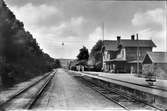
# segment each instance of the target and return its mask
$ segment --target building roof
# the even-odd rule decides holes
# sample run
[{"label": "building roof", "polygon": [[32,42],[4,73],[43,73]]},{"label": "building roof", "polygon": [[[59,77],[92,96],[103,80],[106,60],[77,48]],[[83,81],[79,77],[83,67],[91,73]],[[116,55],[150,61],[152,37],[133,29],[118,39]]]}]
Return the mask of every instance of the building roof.
[{"label": "building roof", "polygon": [[[123,47],[156,47],[156,46],[153,42],[152,40],[130,40],[126,39],[128,40],[124,39],[122,40],[121,38],[120,43]],[[114,51],[118,50],[118,41],[116,40],[104,40],[105,51],[106,50],[110,50]]]},{"label": "building roof", "polygon": [[127,61],[125,59],[121,58],[116,58],[114,59],[109,60],[111,61]]},{"label": "building roof", "polygon": [[146,62],[146,64],[150,62],[155,63],[167,63],[167,52],[147,52],[147,54],[144,59],[143,61],[144,65]]},{"label": "building roof", "polygon": [[117,43],[116,41],[110,40],[104,40],[104,43],[103,41],[105,48],[105,50],[111,50],[115,51],[118,50]]},{"label": "building roof", "polygon": [[127,62],[129,63],[142,63],[144,61],[140,60],[134,60],[132,61]]}]

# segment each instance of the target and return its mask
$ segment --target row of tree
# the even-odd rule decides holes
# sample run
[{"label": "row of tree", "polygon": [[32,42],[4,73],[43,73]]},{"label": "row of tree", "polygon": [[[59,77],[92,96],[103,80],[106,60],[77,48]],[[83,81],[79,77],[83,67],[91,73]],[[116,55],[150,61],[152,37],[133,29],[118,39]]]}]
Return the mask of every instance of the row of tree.
[{"label": "row of tree", "polygon": [[30,33],[31,32],[25,31],[23,23],[16,19],[15,15],[11,12],[4,2],[5,1],[0,0],[0,72],[3,84],[13,84],[13,81],[17,82],[21,81],[26,80],[33,77],[43,73],[49,71],[53,68],[59,67],[61,65],[56,63],[59,63],[57,62],[47,54],[42,51],[39,46],[37,42]]},{"label": "row of tree", "polygon": [[72,66],[71,68],[74,70],[76,70],[76,66],[79,65],[81,65],[85,67],[85,71],[86,70],[101,71],[102,69],[102,51],[103,43],[100,39],[93,47],[91,50],[90,55],[88,49],[84,46],[79,50],[79,54],[77,56],[77,60],[73,61],[73,63],[70,63],[70,66]]}]

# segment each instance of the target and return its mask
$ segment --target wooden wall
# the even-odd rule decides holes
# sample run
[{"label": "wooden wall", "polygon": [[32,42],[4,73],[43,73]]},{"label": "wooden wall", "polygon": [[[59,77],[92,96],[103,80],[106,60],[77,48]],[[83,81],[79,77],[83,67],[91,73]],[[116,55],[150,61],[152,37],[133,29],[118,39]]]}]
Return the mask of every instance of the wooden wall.
[{"label": "wooden wall", "polygon": [[[128,61],[137,60],[137,48],[133,47],[127,47],[126,50],[126,58]],[[147,52],[153,51],[152,50],[152,48],[150,47],[140,47],[139,50],[140,54],[140,58],[138,59],[142,60],[143,60],[143,59]]]}]

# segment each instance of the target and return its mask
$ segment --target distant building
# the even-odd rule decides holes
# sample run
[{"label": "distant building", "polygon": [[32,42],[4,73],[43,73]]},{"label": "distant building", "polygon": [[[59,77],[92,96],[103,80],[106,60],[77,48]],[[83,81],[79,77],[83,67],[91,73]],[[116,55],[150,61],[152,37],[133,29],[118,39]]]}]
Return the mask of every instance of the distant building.
[{"label": "distant building", "polygon": [[157,75],[155,76],[159,79],[167,79],[167,52],[148,52],[144,58],[143,63],[143,74],[145,75],[151,72],[152,74]]},{"label": "distant building", "polygon": [[135,40],[135,36],[133,35],[132,34],[131,39],[121,39],[120,35],[119,37],[118,35],[117,40],[104,40],[103,45],[104,46],[103,51],[103,70],[105,71],[109,71],[121,73],[130,73],[142,72],[142,61],[147,52],[152,52],[153,47],[156,47],[152,40],[138,40],[138,36]]},{"label": "distant building", "polygon": [[59,60],[62,67],[64,68],[68,68],[70,61],[73,61],[73,59],[67,59],[59,58],[61,59],[57,59]]}]

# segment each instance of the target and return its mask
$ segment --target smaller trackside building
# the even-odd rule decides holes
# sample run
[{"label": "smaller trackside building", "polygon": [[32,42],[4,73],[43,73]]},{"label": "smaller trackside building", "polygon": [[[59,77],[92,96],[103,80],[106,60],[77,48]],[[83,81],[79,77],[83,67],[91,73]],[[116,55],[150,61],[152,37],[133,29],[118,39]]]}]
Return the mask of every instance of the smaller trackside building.
[{"label": "smaller trackside building", "polygon": [[142,68],[143,76],[147,75],[150,71],[151,73],[156,75],[157,79],[163,79],[167,80],[167,52],[148,52],[144,58],[142,65]]}]

